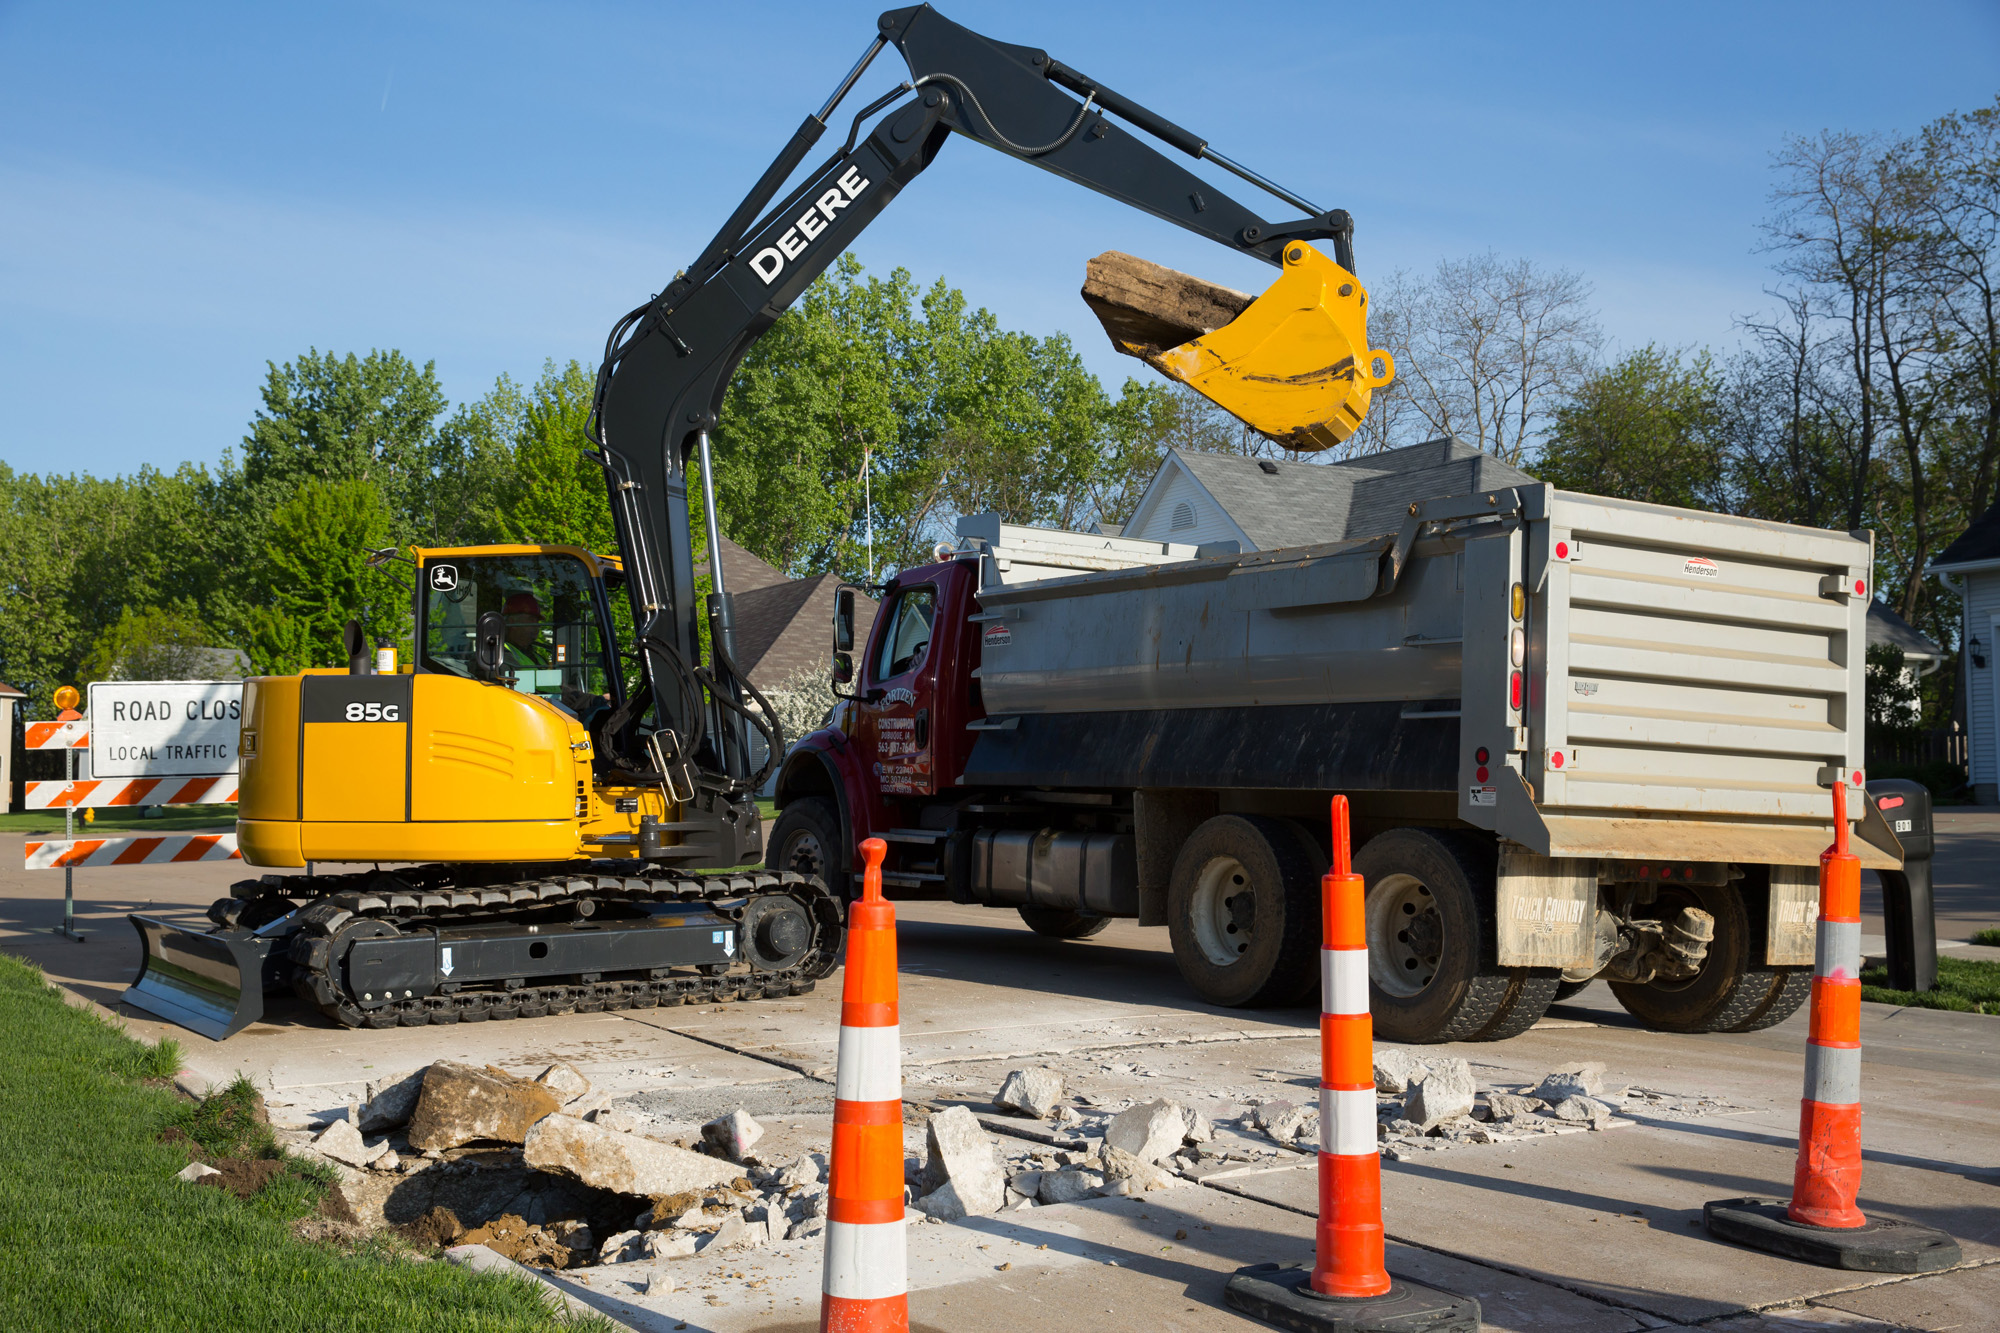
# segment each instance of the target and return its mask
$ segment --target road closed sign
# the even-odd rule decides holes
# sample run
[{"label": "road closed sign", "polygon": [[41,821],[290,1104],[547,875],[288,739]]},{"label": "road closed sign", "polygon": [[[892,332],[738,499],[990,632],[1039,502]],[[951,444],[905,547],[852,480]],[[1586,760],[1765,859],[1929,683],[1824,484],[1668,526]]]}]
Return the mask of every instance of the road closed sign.
[{"label": "road closed sign", "polygon": [[97,682],[89,686],[90,774],[95,779],[112,778],[234,774],[238,767],[237,750],[241,710],[242,681]]}]

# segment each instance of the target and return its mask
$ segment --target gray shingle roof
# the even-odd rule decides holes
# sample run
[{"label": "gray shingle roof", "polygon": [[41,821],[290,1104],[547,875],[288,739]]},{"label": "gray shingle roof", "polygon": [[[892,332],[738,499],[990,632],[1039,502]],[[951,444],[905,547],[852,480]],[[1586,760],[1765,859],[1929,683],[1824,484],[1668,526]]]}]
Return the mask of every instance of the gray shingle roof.
[{"label": "gray shingle roof", "polygon": [[1893,644],[1903,650],[1906,658],[1936,660],[1944,654],[1941,646],[1924,635],[1881,601],[1871,599],[1868,606],[1866,627],[1868,645]]},{"label": "gray shingle roof", "polygon": [[1931,560],[1931,568],[1937,568],[2000,559],[2000,502],[1991,507],[1962,534]]},{"label": "gray shingle roof", "polygon": [[1273,462],[1268,471],[1263,461],[1236,455],[1174,451],[1174,457],[1214,498],[1260,550],[1383,535],[1396,532],[1411,501],[1469,494],[1479,490],[1534,484],[1535,478],[1454,438],[1449,437],[1330,464]]}]

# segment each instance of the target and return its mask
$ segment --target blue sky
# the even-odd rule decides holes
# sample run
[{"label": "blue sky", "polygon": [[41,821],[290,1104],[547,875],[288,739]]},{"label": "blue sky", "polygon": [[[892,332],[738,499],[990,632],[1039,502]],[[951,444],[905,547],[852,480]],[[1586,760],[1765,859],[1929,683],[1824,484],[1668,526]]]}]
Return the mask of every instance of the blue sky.
[{"label": "blue sky", "polygon": [[[500,372],[531,380],[546,357],[594,361],[610,323],[690,260],[804,115],[817,107],[871,37],[877,8],[831,4],[108,4],[0,3],[0,460],[20,470],[112,473],[218,459],[252,417],[265,365],[305,350],[395,347],[436,366],[454,401],[478,396]],[[1767,259],[1756,252],[1774,151],[1787,136],[1832,128],[1901,131],[2000,94],[2000,6],[1989,0],[1896,6],[1820,3],[1307,6],[1275,11],[1202,4],[1099,5],[950,2],[944,13],[997,39],[1040,46],[1323,205],[1354,212],[1362,277],[1487,250],[1585,274],[1614,347],[1734,343],[1733,319],[1763,306]],[[963,140],[906,191],[855,248],[869,268],[946,277],[1014,328],[1071,334],[1107,382],[1149,371],[1110,352],[1075,293],[1090,254],[1120,248],[1239,287],[1260,288],[1269,270]],[[870,97],[903,75],[888,51],[856,93]]]}]

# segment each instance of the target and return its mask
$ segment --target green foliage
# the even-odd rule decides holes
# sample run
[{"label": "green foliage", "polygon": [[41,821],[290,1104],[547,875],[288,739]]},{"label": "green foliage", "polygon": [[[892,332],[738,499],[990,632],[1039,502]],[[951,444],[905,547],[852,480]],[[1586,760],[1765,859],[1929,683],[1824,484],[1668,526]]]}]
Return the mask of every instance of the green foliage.
[{"label": "green foliage", "polygon": [[1867,774],[1870,779],[1903,779],[1917,782],[1928,789],[1937,803],[1947,803],[1965,790],[1968,775],[1964,766],[1945,760],[1934,760],[1912,764],[1870,758]]},{"label": "green foliage", "polygon": [[2000,961],[1962,959],[1940,954],[1936,989],[1928,992],[1913,992],[1888,989],[1886,967],[1864,969],[1862,976],[1862,998],[1867,1001],[1921,1008],[2000,1015]]},{"label": "green foliage", "polygon": [[341,634],[349,618],[359,619],[371,645],[379,638],[399,642],[410,634],[410,596],[405,565],[368,566],[368,552],[389,544],[393,520],[380,489],[359,478],[332,482],[308,479],[273,513],[264,543],[262,573],[271,600],[252,614],[251,655],[261,671],[286,675],[307,666],[345,666]]},{"label": "green foliage", "polygon": [[161,1132],[196,1119],[172,1093],[142,1085],[163,1071],[166,1059],[90,1011],[67,1004],[34,967],[0,954],[0,1027],[8,1033],[8,1057],[0,1066],[0,1325],[13,1333],[65,1333],[85,1329],[207,1330],[252,1329],[297,1333],[329,1329],[393,1329],[424,1333],[494,1333],[605,1325],[554,1313],[540,1286],[487,1276],[444,1263],[416,1263],[381,1245],[346,1250],[296,1239],[290,1226],[332,1182],[325,1168],[293,1164],[249,1201],[173,1178],[189,1159],[187,1143],[161,1140]]},{"label": "green foliage", "polygon": [[79,684],[103,680],[149,680],[202,679],[211,667],[209,653],[212,636],[188,601],[165,608],[124,609],[116,622],[101,633],[83,667]]},{"label": "green foliage", "polygon": [[2000,947],[2000,927],[1990,927],[1979,930],[1969,937],[1968,943],[1976,946],[1987,947]]},{"label": "green foliage", "polygon": [[1717,402],[1722,383],[1708,352],[1699,352],[1685,365],[1680,354],[1649,345],[1586,377],[1568,402],[1556,410],[1554,425],[1536,466],[1536,476],[1561,488],[1652,503],[1711,509],[1723,507],[1723,463]]},{"label": "green foliage", "polygon": [[510,472],[497,525],[506,541],[577,545],[596,552],[617,552],[603,469],[586,454],[595,447],[586,432],[596,377],[574,359],[559,369],[550,361],[531,392],[514,397],[506,430],[513,440]]}]

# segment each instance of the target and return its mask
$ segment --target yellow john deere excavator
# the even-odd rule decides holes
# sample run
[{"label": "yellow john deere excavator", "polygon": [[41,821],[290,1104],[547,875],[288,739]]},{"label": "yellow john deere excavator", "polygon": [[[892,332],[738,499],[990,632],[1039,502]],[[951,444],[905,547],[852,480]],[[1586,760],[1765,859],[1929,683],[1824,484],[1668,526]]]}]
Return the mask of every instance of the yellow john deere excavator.
[{"label": "yellow john deere excavator", "polygon": [[[238,831],[244,860],[262,868],[356,866],[343,874],[264,875],[212,906],[208,932],[134,915],[147,958],[127,1001],[220,1039],[259,1017],[266,988],[288,986],[343,1025],[385,1027],[802,993],[836,964],[843,904],[820,877],[762,869],[700,872],[754,862],[764,853],[755,793],[784,741],[733,657],[733,613],[719,558],[709,439],[731,374],[749,347],[955,134],[1042,168],[1281,269],[1278,281],[1229,325],[1153,361],[1264,431],[1312,449],[1347,437],[1389,375],[1387,354],[1369,348],[1346,211],[1323,211],[1218,153],[1200,138],[1035,48],[994,42],[922,6],[884,12],[872,43],[821,109],[808,117],[697,259],[611,330],[598,379],[589,440],[606,477],[620,551],[615,556],[555,545],[414,550],[415,650],[407,666],[377,661],[350,624],[347,668],[245,682]],[[855,114],[845,144],[779,199],[842,100],[887,45],[905,58],[911,76]],[[1219,166],[1304,214],[1275,224],[1161,153],[1148,139]],[[688,489],[698,475],[714,592],[698,599]],[[610,598],[627,598],[634,632],[617,642]]]}]

